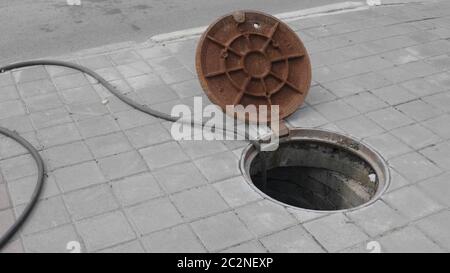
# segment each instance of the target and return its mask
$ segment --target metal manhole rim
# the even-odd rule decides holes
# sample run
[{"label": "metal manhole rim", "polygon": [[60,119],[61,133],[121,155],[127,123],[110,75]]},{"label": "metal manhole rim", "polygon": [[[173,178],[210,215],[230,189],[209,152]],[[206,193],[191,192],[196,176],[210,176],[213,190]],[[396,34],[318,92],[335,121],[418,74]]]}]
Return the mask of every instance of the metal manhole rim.
[{"label": "metal manhole rim", "polygon": [[[270,196],[258,188],[253,182],[250,176],[247,172],[246,163],[246,156],[253,148],[253,156],[248,159],[251,163],[258,153],[251,144],[246,146],[241,153],[241,156],[239,160],[239,169],[247,184],[259,194],[264,199],[269,200],[290,209],[316,213],[328,214],[349,212],[361,209],[371,205],[380,200],[383,194],[385,194],[391,183],[391,174],[388,163],[379,152],[370,145],[347,134],[325,129],[303,128],[291,128],[290,131],[302,131],[314,133],[323,133],[342,137],[358,143],[364,147],[375,155],[380,167],[380,171],[385,174],[384,183],[377,191],[370,200],[360,205],[351,208],[335,210],[318,210],[303,208],[288,204],[280,201]],[[288,136],[280,139],[280,143],[291,141],[307,140],[336,145],[359,157],[369,164],[375,171],[378,177],[379,174],[372,163],[373,160],[368,159],[364,154],[360,154],[349,148],[336,142],[327,140],[319,137],[299,136]]]}]

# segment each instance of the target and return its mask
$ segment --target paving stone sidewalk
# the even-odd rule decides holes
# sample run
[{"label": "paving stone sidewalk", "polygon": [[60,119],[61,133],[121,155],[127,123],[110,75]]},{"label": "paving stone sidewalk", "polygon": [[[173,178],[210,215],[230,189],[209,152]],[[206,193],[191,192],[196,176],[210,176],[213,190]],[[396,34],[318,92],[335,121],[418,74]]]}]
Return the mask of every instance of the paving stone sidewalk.
[{"label": "paving stone sidewalk", "polygon": [[[347,133],[374,147],[387,160],[391,170],[392,182],[387,192],[374,205],[347,213],[324,214],[282,207],[254,191],[242,177],[238,164],[241,152],[248,143],[233,141],[174,141],[170,134],[170,124],[136,111],[118,100],[92,79],[73,70],[54,67],[37,67],[0,74],[0,125],[17,131],[39,149],[48,166],[48,177],[42,197],[34,213],[20,233],[6,248],[4,252],[68,252],[66,246],[69,241],[80,241],[83,252],[365,252],[367,243],[374,240],[380,242],[382,252],[450,252],[450,1],[436,3],[381,6],[359,11],[303,19],[289,23],[305,43],[313,64],[313,84],[305,104],[287,120],[291,126],[322,128]],[[191,105],[195,96],[204,96],[195,74],[194,57],[197,38],[160,44],[123,44],[79,52],[60,59],[76,62],[93,69],[132,98],[165,112],[180,103]],[[36,179],[36,167],[28,154],[10,139],[0,136],[0,234],[5,231],[28,201]]]}]

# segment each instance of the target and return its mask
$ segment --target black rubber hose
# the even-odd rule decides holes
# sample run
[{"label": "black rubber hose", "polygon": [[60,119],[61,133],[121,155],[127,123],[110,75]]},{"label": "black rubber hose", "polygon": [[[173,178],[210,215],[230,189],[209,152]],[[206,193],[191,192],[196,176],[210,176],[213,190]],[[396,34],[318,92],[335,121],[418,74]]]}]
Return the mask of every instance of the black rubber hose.
[{"label": "black rubber hose", "polygon": [[[146,105],[140,104],[120,92],[112,85],[97,73],[89,68],[73,63],[54,60],[31,60],[33,61],[28,61],[11,64],[0,68],[0,73],[2,73],[15,69],[26,67],[42,65],[58,66],[70,68],[74,69],[89,75],[95,79],[120,100],[134,108],[140,111],[158,118],[173,122],[179,122],[178,118],[151,108]],[[42,159],[38,152],[31,144],[16,133],[4,128],[0,127],[0,133],[14,139],[28,150],[36,162],[38,169],[38,180],[32,196],[29,203],[26,207],[22,214],[18,217],[16,221],[0,239],[0,251],[20,228],[30,214],[39,198],[44,183],[45,167]],[[260,143],[256,140],[252,140],[247,130],[244,135],[246,139],[250,141],[259,151],[260,149]],[[198,123],[192,120],[189,125],[194,126],[206,126],[206,122]],[[233,131],[234,135],[238,135],[239,131]],[[226,130],[226,128],[215,128],[217,129]],[[181,121],[186,123],[188,121]]]},{"label": "black rubber hose", "polygon": [[[53,60],[31,60],[33,61],[28,61],[11,64],[0,68],[0,73],[6,72],[15,69],[32,66],[42,65],[59,66],[71,68],[79,71],[89,75],[99,82],[101,84],[108,90],[118,98],[125,103],[140,111],[148,114],[158,118],[173,122],[177,122],[180,120],[176,117],[174,117],[169,114],[162,112],[156,110],[151,108],[146,105],[140,104],[123,94],[119,91],[115,87],[94,71],[86,67],[73,63],[61,61]],[[244,135],[252,144],[256,146],[259,150],[260,146],[259,142],[251,139],[249,133],[246,131]],[[191,121],[190,124],[192,126],[206,126],[206,122],[196,123],[195,121]],[[234,134],[239,134],[239,131],[233,131]],[[227,128],[218,128],[225,131]]]},{"label": "black rubber hose", "polygon": [[39,153],[30,143],[15,132],[14,132],[0,126],[0,134],[4,135],[16,141],[26,149],[32,156],[36,163],[38,172],[36,185],[31,197],[30,201],[25,208],[21,214],[10,228],[0,238],[0,250],[11,240],[14,235],[20,228],[26,220],[30,214],[39,198],[41,192],[44,184],[45,174],[45,168],[43,160]]}]

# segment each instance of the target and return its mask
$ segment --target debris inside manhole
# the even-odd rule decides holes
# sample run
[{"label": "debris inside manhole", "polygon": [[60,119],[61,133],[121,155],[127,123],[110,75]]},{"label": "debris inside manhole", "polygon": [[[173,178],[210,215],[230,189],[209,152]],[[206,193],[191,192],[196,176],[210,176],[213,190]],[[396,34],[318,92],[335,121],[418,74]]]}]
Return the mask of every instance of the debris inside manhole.
[{"label": "debris inside manhole", "polygon": [[281,142],[278,150],[271,152],[258,152],[251,148],[245,151],[241,164],[245,176],[261,192],[271,198],[286,205],[310,210],[327,211],[347,210],[363,206],[375,200],[384,191],[389,176],[387,168],[382,158],[375,152],[366,146],[350,138],[332,132],[317,130],[294,129],[289,136]]}]

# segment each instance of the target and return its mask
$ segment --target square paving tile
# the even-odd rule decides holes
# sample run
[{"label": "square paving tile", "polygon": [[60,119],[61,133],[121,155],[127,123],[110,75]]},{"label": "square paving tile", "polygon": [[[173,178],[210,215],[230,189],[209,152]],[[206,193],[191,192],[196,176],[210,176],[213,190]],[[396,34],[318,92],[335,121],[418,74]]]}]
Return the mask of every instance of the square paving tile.
[{"label": "square paving tile", "polygon": [[245,226],[233,212],[225,212],[227,213],[220,214],[194,222],[192,226],[195,232],[209,251],[217,251],[243,242],[251,239],[253,236]]},{"label": "square paving tile", "polygon": [[354,221],[360,226],[372,237],[374,237],[388,231],[401,226],[407,223],[407,218],[403,216],[393,209],[391,208],[381,201],[377,201],[377,202],[369,206],[347,213],[347,216]]},{"label": "square paving tile", "polygon": [[389,86],[384,87],[377,89],[375,89],[371,90],[372,93],[389,104],[392,105],[396,105],[398,104],[407,102],[412,100],[416,98],[416,95],[410,92],[406,89],[398,85],[391,85]]},{"label": "square paving tile", "polygon": [[107,156],[114,155],[128,151],[132,149],[132,147],[124,134],[120,132],[121,133],[114,133],[102,136],[91,138],[85,141],[96,158],[101,158]]},{"label": "square paving tile", "polygon": [[84,161],[92,160],[93,158],[89,150],[86,145],[82,142],[78,141],[60,146],[57,146],[44,150],[44,157],[50,169],[54,169],[83,162]]},{"label": "square paving tile", "polygon": [[356,110],[351,106],[347,104],[341,100],[336,100],[338,101],[334,101],[317,105],[316,104],[315,109],[319,112],[326,118],[330,121],[335,121],[345,119],[359,114],[357,110]]},{"label": "square paving tile", "polygon": [[148,147],[140,150],[140,152],[150,169],[153,170],[164,167],[183,162],[188,160],[187,155],[183,152],[178,143],[174,142],[170,142],[166,143],[160,144]]},{"label": "square paving tile", "polygon": [[391,206],[397,210],[402,214],[406,216],[411,220],[417,219],[428,215],[441,209],[442,205],[439,204],[429,196],[415,186],[408,186],[383,195],[383,199]]},{"label": "square paving tile", "polygon": [[420,152],[424,155],[429,159],[434,162],[440,167],[445,170],[450,170],[450,142],[446,141],[433,146],[426,148]]},{"label": "square paving tile", "polygon": [[273,232],[278,231],[295,224],[296,222],[295,218],[283,207],[271,201],[263,200],[256,203],[253,203],[237,209],[236,211],[239,217],[246,225],[250,230],[259,236],[267,234]]},{"label": "square paving tile", "polygon": [[54,173],[57,182],[62,191],[66,192],[101,183],[105,182],[105,179],[98,166],[94,161],[87,162],[56,170]]},{"label": "square paving tile", "polygon": [[149,173],[144,173],[133,176],[129,176],[121,180],[112,183],[111,185],[112,189],[119,201],[123,206],[128,206],[132,205],[148,200],[158,197],[163,195],[163,192],[154,177]]},{"label": "square paving tile", "polygon": [[240,176],[232,178],[214,184],[214,186],[225,200],[228,204],[228,205],[232,207],[241,206],[250,202],[255,201],[262,198],[253,188],[248,185],[244,178]]},{"label": "square paving tile", "polygon": [[449,251],[450,247],[450,211],[443,211],[436,214],[427,217],[422,219],[416,223],[416,226],[432,239],[436,243],[448,251]]},{"label": "square paving tile", "polygon": [[148,252],[179,253],[195,253],[204,252],[205,250],[200,241],[196,236],[190,229],[187,225],[182,225],[173,228],[153,233],[143,238],[143,242]]},{"label": "square paving tile", "polygon": [[[80,241],[79,237],[76,232],[72,225],[64,225],[59,227],[39,233],[27,236],[25,236],[23,241],[25,248],[28,252],[37,253],[68,253],[67,246],[68,243],[74,241]],[[82,252],[85,249],[81,249]]]},{"label": "square paving tile", "polygon": [[152,173],[155,177],[161,184],[168,193],[173,193],[181,191],[198,186],[203,185],[207,183],[207,181],[202,175],[193,163],[187,162],[188,163],[183,163],[156,170]]},{"label": "square paving tile", "polygon": [[64,196],[64,200],[67,207],[69,213],[73,219],[78,220],[89,217],[101,214],[110,211],[116,210],[119,206],[114,197],[112,193],[111,189],[108,185],[102,184],[104,185],[100,185],[79,190],[69,193]]},{"label": "square paving tile", "polygon": [[412,152],[395,158],[389,161],[389,165],[390,165],[395,169],[403,176],[411,182],[416,182],[440,174],[442,171],[435,165],[426,158],[418,153]]},{"label": "square paving tile", "polygon": [[359,243],[368,239],[368,236],[364,233],[355,225],[342,214],[334,214],[304,224],[304,227],[316,238],[318,242],[330,252],[335,252]]},{"label": "square paving tile", "polygon": [[391,133],[402,141],[415,149],[419,149],[436,143],[440,141],[440,138],[432,132],[424,127],[418,124],[410,125],[392,130]]},{"label": "square paving tile", "polygon": [[412,227],[406,227],[402,229],[389,234],[383,237],[379,241],[381,248],[381,252],[400,253],[421,253],[444,252],[441,248],[429,239],[420,231],[416,228]]},{"label": "square paving tile", "polygon": [[192,220],[196,218],[203,217],[211,215],[216,214],[229,208],[221,196],[216,192],[212,186],[204,186],[184,191],[180,193],[172,195],[171,199],[172,199],[176,207],[187,220]]},{"label": "square paving tile", "polygon": [[399,105],[395,108],[397,109],[404,113],[408,116],[418,121],[421,121],[429,119],[437,116],[441,114],[442,112],[434,107],[428,104],[421,100],[415,100],[402,104]]},{"label": "square paving tile", "polygon": [[379,152],[380,152],[385,159],[389,159],[399,155],[407,153],[413,149],[388,132],[383,134],[366,137],[364,141],[373,147]]},{"label": "square paving tile", "polygon": [[121,178],[148,170],[147,166],[141,157],[139,153],[133,150],[131,151],[103,158],[98,160],[99,167],[107,179],[111,180]]},{"label": "square paving tile", "polygon": [[77,229],[86,245],[86,249],[90,252],[115,245],[124,242],[134,239],[136,236],[123,213],[119,211],[115,211],[81,221],[76,224]]},{"label": "square paving tile", "polygon": [[326,251],[300,226],[296,226],[290,228],[266,237],[260,239],[264,246],[271,252],[278,253],[276,252],[287,253],[301,253],[310,252],[321,253]]},{"label": "square paving tile", "polygon": [[193,161],[203,175],[211,182],[219,181],[228,178],[239,175],[240,173],[238,166],[238,160],[236,156],[231,152],[224,152],[216,154]]},{"label": "square paving tile", "polygon": [[131,207],[126,210],[129,217],[133,222],[136,226],[140,234],[144,235],[154,231],[161,230],[182,223],[182,218],[176,209],[171,203],[168,198],[161,198],[153,200]]},{"label": "square paving tile", "polygon": [[407,116],[397,110],[393,108],[385,108],[383,109],[368,113],[367,116],[373,120],[382,127],[387,130],[389,130],[393,129],[413,123],[414,121]]}]

